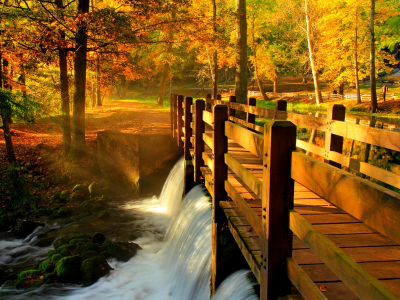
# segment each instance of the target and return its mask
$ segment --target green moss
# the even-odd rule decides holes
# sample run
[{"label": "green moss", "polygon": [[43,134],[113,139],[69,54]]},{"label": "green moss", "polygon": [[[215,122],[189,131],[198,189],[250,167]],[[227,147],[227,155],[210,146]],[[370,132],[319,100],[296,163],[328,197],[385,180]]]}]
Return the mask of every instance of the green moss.
[{"label": "green moss", "polygon": [[94,251],[98,252],[100,249],[99,245],[97,244],[91,243],[93,242],[89,242],[87,243],[79,243],[77,246],[77,252],[81,254],[86,251]]},{"label": "green moss", "polygon": [[78,256],[69,256],[63,258],[57,262],[56,267],[57,276],[60,280],[61,281],[67,283],[72,283],[79,282],[81,277],[81,269],[82,261],[80,257]]},{"label": "green moss", "polygon": [[103,244],[105,240],[105,236],[101,233],[99,232],[97,232],[93,234],[91,240],[94,243],[99,244]]},{"label": "green moss", "polygon": [[51,251],[50,249],[47,253],[47,257],[50,258],[55,254],[57,254],[56,250],[51,249]]},{"label": "green moss", "polygon": [[63,256],[60,254],[55,254],[51,257],[51,261],[56,262],[56,263],[61,259],[62,259]]},{"label": "green moss", "polygon": [[94,256],[96,257],[89,258],[83,261],[82,266],[82,279],[84,283],[89,285],[94,283],[95,282],[101,277],[107,275],[112,268],[110,267],[105,259],[99,256]]},{"label": "green moss", "polygon": [[89,258],[99,255],[99,253],[95,251],[84,251],[82,254],[82,259],[83,261]]},{"label": "green moss", "polygon": [[18,277],[18,279],[16,283],[16,286],[21,287],[27,287],[33,285],[39,281],[41,280],[40,277],[42,273],[40,270],[28,270],[21,272]]},{"label": "green moss", "polygon": [[39,270],[43,271],[44,273],[48,273],[53,271],[55,267],[53,263],[52,263],[50,259],[48,259],[39,264]]},{"label": "green moss", "polygon": [[86,188],[82,185],[80,184],[79,184],[75,185],[76,186],[72,189],[72,193],[76,192],[77,191],[82,191]]}]

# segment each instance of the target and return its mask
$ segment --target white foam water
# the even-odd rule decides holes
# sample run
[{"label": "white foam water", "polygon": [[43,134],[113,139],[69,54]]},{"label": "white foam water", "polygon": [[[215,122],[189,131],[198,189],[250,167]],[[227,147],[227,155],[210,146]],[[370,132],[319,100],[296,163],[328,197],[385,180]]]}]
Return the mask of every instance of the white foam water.
[{"label": "white foam water", "polygon": [[[94,299],[165,300],[171,299],[178,300],[203,300],[210,299],[211,233],[211,203],[209,197],[205,196],[204,186],[196,186],[181,200],[183,185],[183,160],[180,160],[171,171],[159,198],[137,200],[123,205],[124,209],[134,211],[140,218],[134,221],[133,227],[141,231],[142,237],[134,241],[144,248],[126,263],[118,262],[114,260],[108,261],[114,269],[108,276],[102,278],[92,286],[86,287],[58,285],[45,285],[36,290],[11,293],[6,293],[9,299],[75,299]],[[248,279],[248,271],[238,271],[225,280],[214,296],[214,300],[248,300],[258,299],[253,290],[253,286]]]}]

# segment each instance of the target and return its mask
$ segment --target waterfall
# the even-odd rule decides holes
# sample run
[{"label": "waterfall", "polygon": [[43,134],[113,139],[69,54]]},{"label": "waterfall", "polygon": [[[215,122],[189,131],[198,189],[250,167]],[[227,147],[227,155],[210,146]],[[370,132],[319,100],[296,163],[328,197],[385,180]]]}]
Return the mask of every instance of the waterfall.
[{"label": "waterfall", "polygon": [[[193,188],[182,200],[183,178],[183,158],[173,168],[170,173],[159,198],[137,200],[124,204],[120,208],[134,212],[137,217],[132,223],[132,230],[140,230],[142,236],[134,241],[143,247],[135,256],[125,263],[109,260],[110,265],[115,269],[110,274],[89,287],[70,286],[50,284],[31,291],[6,291],[8,299],[53,299],[98,299],[177,300],[205,300],[210,299],[211,249],[211,201],[204,191],[204,186],[200,185]],[[253,284],[248,280],[249,272],[241,270],[233,274],[222,283],[220,288],[214,296],[213,300],[249,300],[258,299],[253,290]]]}]

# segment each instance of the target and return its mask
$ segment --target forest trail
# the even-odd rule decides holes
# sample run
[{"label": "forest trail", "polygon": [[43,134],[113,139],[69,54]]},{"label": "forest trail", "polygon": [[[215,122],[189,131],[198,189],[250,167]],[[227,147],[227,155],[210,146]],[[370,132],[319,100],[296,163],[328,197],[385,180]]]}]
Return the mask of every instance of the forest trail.
[{"label": "forest trail", "polygon": [[[127,133],[144,133],[148,134],[163,133],[169,133],[170,127],[169,114],[165,108],[161,108],[155,104],[147,102],[142,102],[127,100],[111,100],[104,105],[92,109],[88,109],[86,115],[86,143],[90,150],[95,150],[96,144],[97,132],[105,130],[117,130]],[[12,125],[13,141],[18,161],[29,162],[34,165],[38,164],[41,158],[40,152],[44,149],[54,155],[59,155],[62,151],[62,138],[61,121],[59,116],[42,118],[33,124],[17,123]],[[4,139],[0,139],[0,157],[5,157],[5,144]]]}]

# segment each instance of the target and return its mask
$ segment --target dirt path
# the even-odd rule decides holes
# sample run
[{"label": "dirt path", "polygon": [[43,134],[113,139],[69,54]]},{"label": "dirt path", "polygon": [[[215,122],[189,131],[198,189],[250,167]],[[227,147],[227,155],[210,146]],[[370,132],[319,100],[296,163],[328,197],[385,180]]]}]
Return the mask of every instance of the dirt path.
[{"label": "dirt path", "polygon": [[[156,105],[144,103],[125,101],[113,101],[99,107],[88,111],[86,115],[86,141],[89,149],[94,150],[96,143],[97,132],[104,130],[117,130],[127,133],[144,133],[148,134],[159,133],[168,133],[170,126],[169,113],[164,109],[159,110]],[[28,161],[32,164],[36,164],[40,162],[41,158],[41,153],[43,149],[49,152],[56,156],[62,153],[62,134],[59,117],[48,117],[33,124],[12,124],[13,141],[18,161]],[[0,157],[5,158],[5,143],[3,137],[0,140]]]}]

